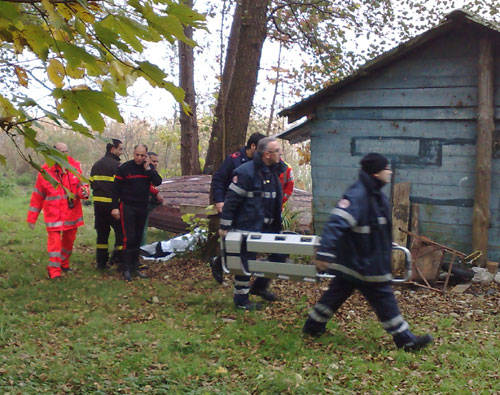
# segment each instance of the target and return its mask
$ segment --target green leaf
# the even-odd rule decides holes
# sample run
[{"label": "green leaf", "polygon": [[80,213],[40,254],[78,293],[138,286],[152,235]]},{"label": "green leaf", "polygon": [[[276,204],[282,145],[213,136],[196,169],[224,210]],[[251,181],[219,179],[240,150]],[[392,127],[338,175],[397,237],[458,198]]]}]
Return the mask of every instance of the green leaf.
[{"label": "green leaf", "polygon": [[116,45],[116,41],[118,41],[119,37],[117,33],[112,30],[107,28],[102,21],[94,24],[94,29],[96,34],[101,41],[105,44],[110,46],[112,44]]},{"label": "green leaf", "polygon": [[69,121],[74,121],[78,118],[79,114],[78,105],[73,101],[71,97],[68,97],[63,100],[61,104],[63,111],[64,117]]},{"label": "green leaf", "polygon": [[185,97],[185,93],[183,89],[179,87],[178,87],[172,83],[168,82],[164,82],[163,81],[162,86],[166,89],[174,96],[175,100],[182,104],[187,106],[187,104],[183,102],[183,101]]},{"label": "green leaf", "polygon": [[96,110],[118,121],[119,122],[123,122],[123,118],[122,118],[117,105],[115,101],[114,102],[114,97],[104,92],[85,90],[75,91],[74,90],[73,94],[78,104],[83,103],[81,102],[90,103],[94,106],[94,110]]},{"label": "green leaf", "polygon": [[76,122],[68,122],[71,127],[74,131],[83,135],[90,138],[93,138],[93,134],[92,133],[88,128],[81,124]]},{"label": "green leaf", "polygon": [[20,17],[19,12],[18,6],[10,3],[8,2],[2,1],[0,8],[0,16],[4,17],[8,20],[13,21],[17,20]]},{"label": "green leaf", "polygon": [[93,129],[97,131],[104,131],[105,123],[100,113],[93,107],[93,103],[83,100],[78,101],[80,112],[82,116],[89,126]]},{"label": "green leaf", "polygon": [[57,45],[64,54],[64,56],[70,66],[75,68],[81,66],[82,62],[89,71],[96,75],[101,74],[102,70],[98,66],[97,61],[98,59],[92,55],[88,53],[85,49],[69,43],[57,41]]},{"label": "green leaf", "polygon": [[138,68],[144,75],[149,81],[153,82],[155,86],[159,86],[165,81],[163,81],[167,74],[157,66],[147,61],[142,62],[138,62]]},{"label": "green leaf", "polygon": [[140,52],[144,49],[140,41],[136,36],[140,31],[140,29],[135,28],[134,23],[126,18],[115,17],[115,30],[125,42],[132,46],[135,50]]},{"label": "green leaf", "polygon": [[0,163],[4,166],[6,166],[6,157],[4,155],[0,154]]}]

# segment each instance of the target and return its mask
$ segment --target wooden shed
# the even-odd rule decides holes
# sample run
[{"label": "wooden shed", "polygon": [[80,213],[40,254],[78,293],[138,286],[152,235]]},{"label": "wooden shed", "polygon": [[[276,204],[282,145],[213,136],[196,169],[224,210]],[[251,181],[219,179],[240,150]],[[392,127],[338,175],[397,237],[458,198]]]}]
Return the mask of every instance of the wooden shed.
[{"label": "wooden shed", "polygon": [[402,182],[410,182],[410,202],[419,205],[419,232],[437,241],[467,252],[473,249],[488,250],[489,260],[500,260],[500,26],[458,9],[449,14],[442,23],[417,37],[372,60],[350,76],[325,88],[281,112],[291,122],[307,117],[307,121],[277,136],[293,143],[310,139],[313,189],[313,212],[316,232],[320,231],[341,194],[357,177],[361,157],[368,152],[379,152],[390,158],[394,172],[392,186]]}]

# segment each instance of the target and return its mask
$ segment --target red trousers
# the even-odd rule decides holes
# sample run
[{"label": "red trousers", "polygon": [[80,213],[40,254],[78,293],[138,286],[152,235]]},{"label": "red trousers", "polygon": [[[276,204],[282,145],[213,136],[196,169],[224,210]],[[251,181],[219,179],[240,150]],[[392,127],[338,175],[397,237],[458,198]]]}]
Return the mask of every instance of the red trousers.
[{"label": "red trousers", "polygon": [[77,228],[60,231],[48,231],[47,248],[49,259],[49,263],[47,267],[49,277],[52,278],[57,277],[61,275],[62,268],[69,268],[69,259],[71,255],[75,238],[76,238]]}]

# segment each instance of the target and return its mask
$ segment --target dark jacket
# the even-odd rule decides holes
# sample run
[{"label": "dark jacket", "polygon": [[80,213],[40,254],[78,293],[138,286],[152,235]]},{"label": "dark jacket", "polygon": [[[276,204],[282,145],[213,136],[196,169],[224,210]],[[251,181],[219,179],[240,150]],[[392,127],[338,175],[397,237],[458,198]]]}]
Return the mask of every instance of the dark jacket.
[{"label": "dark jacket", "polygon": [[131,160],[121,165],[118,169],[115,178],[113,190],[113,197],[112,208],[118,208],[121,201],[122,202],[131,205],[147,207],[150,194],[150,187],[152,183],[155,187],[162,183],[162,179],[153,167],[149,170],[145,170],[143,165],[138,165],[132,160]]},{"label": "dark jacket", "polygon": [[268,167],[262,161],[259,153],[255,153],[252,161],[243,164],[234,170],[232,180],[227,192],[220,222],[221,229],[234,229],[251,231],[277,233],[281,230],[281,211],[282,193],[279,178],[279,166],[275,165]]},{"label": "dark jacket", "polygon": [[94,202],[107,203],[111,204],[112,200],[112,193],[115,175],[120,164],[120,158],[114,154],[106,153],[104,157],[99,160],[92,166],[90,174],[90,179]]},{"label": "dark jacket", "polygon": [[228,187],[229,187],[234,170],[244,163],[253,160],[246,155],[246,148],[242,147],[240,150],[235,152],[227,157],[218,170],[213,175],[211,184],[211,188],[213,200],[214,203],[224,202]]},{"label": "dark jacket", "polygon": [[320,247],[317,254],[318,259],[329,262],[329,266],[336,276],[370,283],[384,283],[392,280],[391,267],[392,237],[391,213],[387,198],[380,190],[383,184],[373,177],[360,170],[359,180],[348,189],[332,211],[331,216],[323,231]]}]

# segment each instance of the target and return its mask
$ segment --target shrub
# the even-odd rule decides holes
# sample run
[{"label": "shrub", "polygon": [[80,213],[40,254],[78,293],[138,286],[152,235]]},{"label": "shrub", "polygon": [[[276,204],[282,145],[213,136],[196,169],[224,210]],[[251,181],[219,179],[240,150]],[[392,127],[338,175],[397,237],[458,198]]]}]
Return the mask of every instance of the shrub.
[{"label": "shrub", "polygon": [[9,178],[3,174],[0,174],[0,197],[4,197],[9,196],[12,192],[14,185],[10,178]]}]

